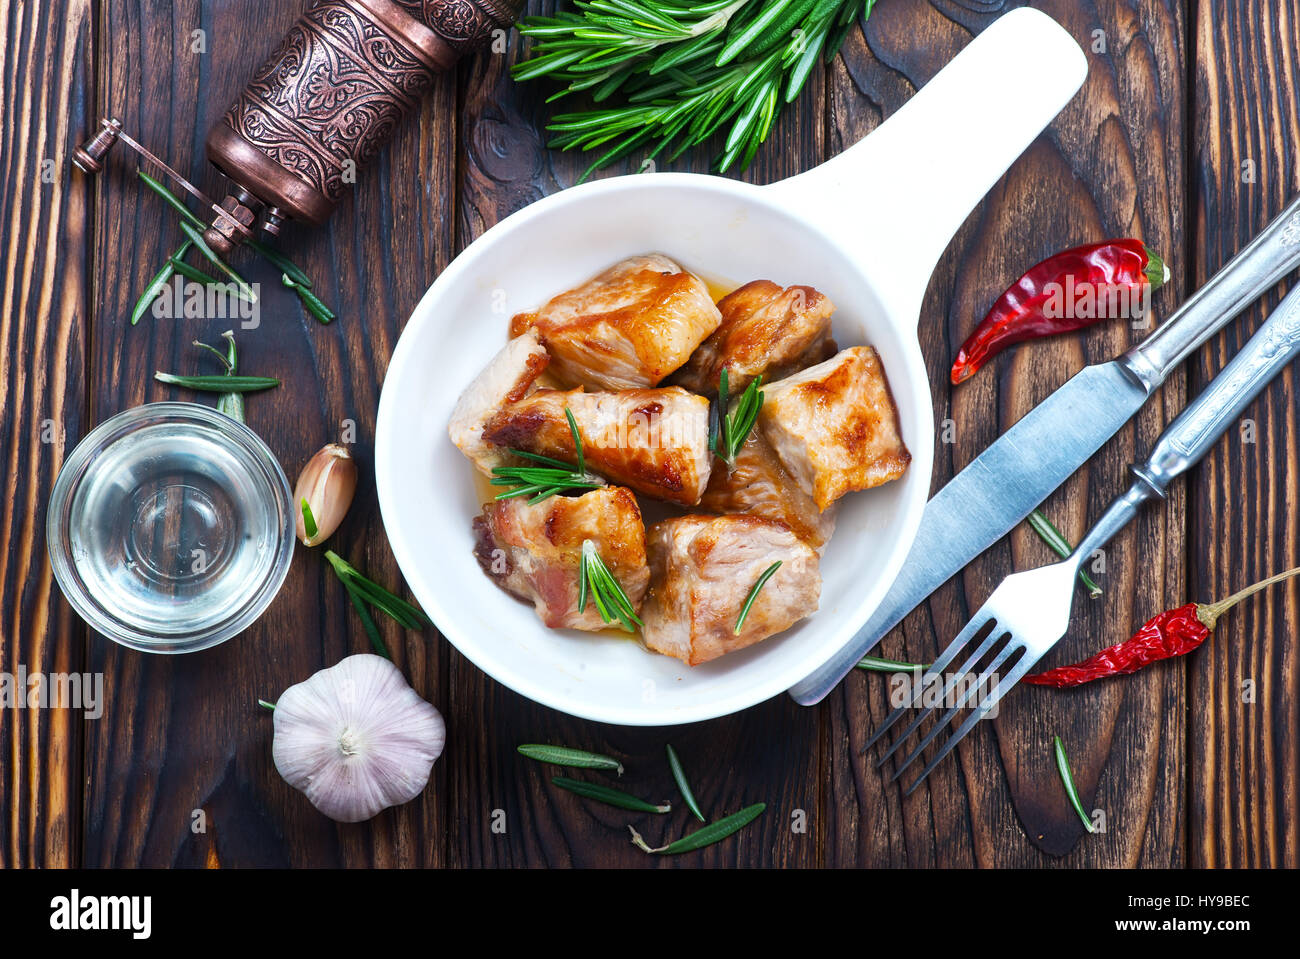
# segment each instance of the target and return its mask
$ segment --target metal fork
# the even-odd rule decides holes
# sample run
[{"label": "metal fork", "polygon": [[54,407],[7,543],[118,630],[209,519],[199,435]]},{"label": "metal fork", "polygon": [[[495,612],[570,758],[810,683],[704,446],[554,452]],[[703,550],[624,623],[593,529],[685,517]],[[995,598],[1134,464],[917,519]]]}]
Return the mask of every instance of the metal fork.
[{"label": "metal fork", "polygon": [[[953,748],[1066,633],[1079,569],[1133,518],[1145,500],[1165,497],[1171,481],[1197,463],[1272,378],[1300,352],[1300,285],[1296,285],[1242,349],[1199,396],[1163,431],[1145,464],[1130,467],[1137,478],[1084,537],[1066,560],[1047,566],[1014,574],[1004,579],[972,619],[915,684],[909,701],[894,709],[863,747],[867,750],[942,681],[938,702],[944,704],[955,698],[944,714],[898,764],[893,779],[897,779],[964,709],[969,712],[905,792],[909,795]],[[883,765],[941,706],[924,708],[882,755],[876,765]],[[944,670],[961,658],[961,665],[944,680]],[[970,674],[987,658],[987,663],[973,682]]]}]

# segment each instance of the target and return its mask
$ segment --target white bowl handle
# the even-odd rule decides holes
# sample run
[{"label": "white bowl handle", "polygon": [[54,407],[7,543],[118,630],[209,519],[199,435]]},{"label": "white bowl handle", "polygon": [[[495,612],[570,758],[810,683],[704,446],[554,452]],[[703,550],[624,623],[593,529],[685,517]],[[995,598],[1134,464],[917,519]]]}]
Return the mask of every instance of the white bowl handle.
[{"label": "white bowl handle", "polygon": [[983,31],[900,109],[860,142],[815,169],[764,188],[802,217],[832,235],[872,275],[887,312],[909,323],[918,315],[932,269],[964,219],[996,181],[1079,89],[1087,72],[1087,60],[1076,41],[1049,16],[1027,7],[1006,14]]}]

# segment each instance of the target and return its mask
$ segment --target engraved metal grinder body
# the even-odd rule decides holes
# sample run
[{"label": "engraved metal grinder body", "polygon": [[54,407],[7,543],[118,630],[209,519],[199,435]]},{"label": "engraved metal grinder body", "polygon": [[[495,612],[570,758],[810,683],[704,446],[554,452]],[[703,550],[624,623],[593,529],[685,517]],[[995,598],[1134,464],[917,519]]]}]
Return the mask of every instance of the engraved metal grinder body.
[{"label": "engraved metal grinder body", "polygon": [[[221,205],[234,219],[249,224],[260,215],[260,227],[276,236],[285,217],[320,225],[328,218],[357,171],[372,160],[432,86],[436,75],[452,66],[465,53],[491,41],[494,32],[508,29],[520,12],[524,0],[314,0],[206,137],[207,158],[235,184]],[[220,253],[233,247],[242,238],[226,218],[218,217],[204,237]]]},{"label": "engraved metal grinder body", "polygon": [[214,218],[202,236],[214,251],[224,256],[259,229],[276,236],[286,218],[319,225],[326,221],[358,171],[372,160],[431,88],[437,74],[450,68],[462,55],[484,45],[511,26],[522,11],[524,0],[313,0],[265,63],[261,66],[205,140],[208,159],[231,181],[224,199],[217,204],[122,131],[121,121],[106,118],[95,136],[74,152],[74,163],[89,175],[100,171],[104,155],[120,140],[156,165],[209,208]]}]

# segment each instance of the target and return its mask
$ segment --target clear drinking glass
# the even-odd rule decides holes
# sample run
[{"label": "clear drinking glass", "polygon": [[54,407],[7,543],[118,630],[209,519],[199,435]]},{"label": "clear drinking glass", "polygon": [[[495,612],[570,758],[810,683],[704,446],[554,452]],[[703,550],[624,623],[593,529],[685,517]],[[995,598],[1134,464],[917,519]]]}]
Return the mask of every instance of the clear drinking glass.
[{"label": "clear drinking glass", "polygon": [[71,605],[96,631],[130,648],[157,653],[191,652],[221,643],[249,626],[273,599],[287,575],[295,540],[290,487],[283,471],[265,443],[247,427],[209,407],[188,403],[167,402],[142,405],[112,417],[86,435],[66,460],[54,484],[47,520],[47,543],[55,577]]}]

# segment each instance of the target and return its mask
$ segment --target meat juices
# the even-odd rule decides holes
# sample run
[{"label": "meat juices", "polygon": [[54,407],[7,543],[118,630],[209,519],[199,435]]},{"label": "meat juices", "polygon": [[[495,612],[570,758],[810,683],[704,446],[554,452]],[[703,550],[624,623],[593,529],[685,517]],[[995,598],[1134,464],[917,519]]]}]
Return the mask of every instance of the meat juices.
[{"label": "meat juices", "polygon": [[535,312],[517,314],[511,321],[512,337],[534,329],[552,358],[551,371],[564,385],[610,390],[653,387],[685,363],[697,346],[716,329],[722,318],[703,281],[663,255],[655,254],[629,257],[580,286],[553,298]]},{"label": "meat juices", "polygon": [[784,522],[801,539],[818,551],[829,540],[834,530],[834,507],[821,511],[811,497],[785,468],[770,445],[758,429],[753,429],[743,445],[731,470],[721,463],[715,464],[706,490],[699,504],[702,509],[719,514],[743,514]]},{"label": "meat juices", "polygon": [[830,358],[835,352],[835,343],[830,338],[830,318],[835,308],[829,298],[810,286],[782,287],[768,280],[755,280],[733,291],[718,302],[722,322],[691,357],[673,380],[686,388],[711,397],[717,395],[722,368],[727,368],[729,393],[737,395],[760,373],[769,382]]},{"label": "meat juices", "polygon": [[708,481],[713,459],[708,447],[709,401],[679,387],[601,392],[539,390],[520,401],[506,405],[488,420],[481,435],[484,441],[574,463],[576,449],[564,409],[572,411],[583,445],[585,464],[590,471],[649,496],[686,506],[697,504]]},{"label": "meat juices", "polygon": [[608,628],[590,596],[585,611],[578,611],[580,565],[583,541],[589,538],[635,608],[640,606],[649,582],[642,517],[633,493],[624,487],[603,487],[575,497],[553,496],[530,506],[523,497],[492,501],[473,522],[476,558],[486,574],[507,592],[532,603],[546,627],[597,630]]},{"label": "meat juices", "polygon": [[757,424],[785,466],[822,511],[847,492],[872,488],[901,477],[911,458],[901,438],[897,412],[876,350],[866,346],[846,349],[829,360],[764,387],[765,400]]},{"label": "meat juices", "polygon": [[[688,516],[669,519],[654,525],[647,534],[647,551],[651,574],[651,589],[641,610],[643,640],[648,648],[695,666],[753,644],[786,629],[817,610],[821,584],[818,554],[781,523],[750,516]],[[757,594],[738,636],[734,630],[745,602],[762,573],[779,560],[782,564]]]},{"label": "meat juices", "polygon": [[505,465],[511,458],[505,449],[482,439],[483,428],[488,419],[500,408],[526,396],[537,378],[547,368],[549,357],[536,334],[531,331],[508,342],[478,375],[460,396],[448,425],[450,439],[482,473],[490,476],[494,467]]}]

